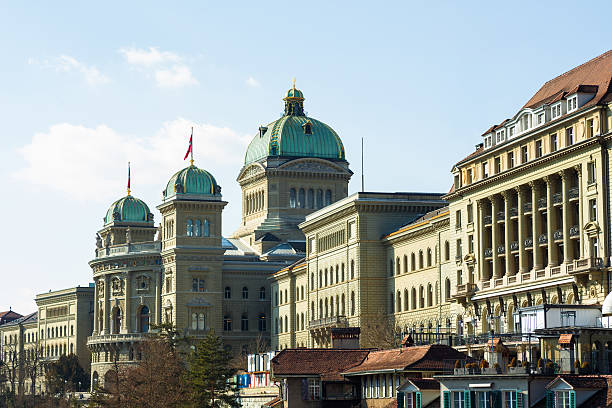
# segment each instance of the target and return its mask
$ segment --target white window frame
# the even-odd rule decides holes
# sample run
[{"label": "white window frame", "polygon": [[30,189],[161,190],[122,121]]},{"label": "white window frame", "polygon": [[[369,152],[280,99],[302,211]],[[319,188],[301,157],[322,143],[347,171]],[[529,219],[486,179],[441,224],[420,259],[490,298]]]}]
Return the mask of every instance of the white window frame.
[{"label": "white window frame", "polygon": [[[464,390],[454,390],[456,391],[451,391],[452,403],[452,404],[451,408],[466,408],[465,405],[465,395]],[[455,397],[457,396],[458,398]]]},{"label": "white window frame", "polygon": [[521,391],[515,390],[503,390],[503,399],[504,397],[503,406],[505,408],[517,408],[517,393]]},{"label": "white window frame", "polygon": [[407,408],[412,408],[414,405],[414,393],[412,392],[406,392],[404,395],[404,407]]},{"label": "white window frame", "polygon": [[554,119],[561,116],[562,115],[561,102],[559,102],[551,106],[551,118]]},{"label": "white window frame", "polygon": [[309,378],[308,381],[308,395],[310,400],[320,400],[321,398],[321,394],[320,390],[321,386],[320,381],[317,379]]},{"label": "white window frame", "polygon": [[573,111],[577,109],[577,95],[574,96],[567,99],[567,111],[568,113]]},{"label": "white window frame", "polygon": [[538,125],[541,125],[545,123],[545,114],[543,111],[541,114],[540,112],[537,116]]},{"label": "white window frame", "polygon": [[476,394],[477,408],[491,408],[491,392],[489,391],[478,391],[474,394]]},{"label": "white window frame", "polygon": [[571,403],[570,395],[571,391],[569,390],[558,390],[556,391],[555,392],[555,408],[570,408],[570,401]]}]

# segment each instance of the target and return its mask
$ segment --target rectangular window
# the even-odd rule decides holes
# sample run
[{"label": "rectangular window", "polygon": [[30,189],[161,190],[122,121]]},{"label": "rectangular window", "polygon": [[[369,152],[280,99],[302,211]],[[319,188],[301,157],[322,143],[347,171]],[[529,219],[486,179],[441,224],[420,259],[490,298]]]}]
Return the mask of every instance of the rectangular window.
[{"label": "rectangular window", "polygon": [[550,140],[551,152],[554,152],[558,150],[558,146],[557,135],[556,133],[552,135],[551,134]]},{"label": "rectangular window", "polygon": [[461,239],[457,239],[456,244],[456,249],[457,257],[462,257],[462,244]]},{"label": "rectangular window", "polygon": [[514,151],[513,153],[512,151],[507,153],[507,168],[510,169],[514,167],[515,166],[514,155]]},{"label": "rectangular window", "polygon": [[473,223],[473,204],[468,204],[467,207],[467,222],[469,223]]},{"label": "rectangular window", "polygon": [[538,158],[542,157],[543,153],[542,141],[541,140],[537,140],[539,141],[536,141],[536,157]]},{"label": "rectangular window", "polygon": [[316,379],[308,379],[308,394],[309,400],[319,400],[320,398],[320,382]]},{"label": "rectangular window", "polygon": [[466,178],[467,184],[471,184],[473,179],[472,170],[473,169],[468,169],[467,172]]},{"label": "rectangular window", "polygon": [[457,270],[457,284],[459,285],[463,284],[463,280],[462,277],[463,273],[462,270]]},{"label": "rectangular window", "polygon": [[589,217],[590,221],[597,221],[597,203],[596,199],[592,199],[590,200],[589,201]]},{"label": "rectangular window", "polygon": [[570,393],[571,391],[567,390],[569,391],[556,391],[555,393],[556,401],[555,408],[571,408],[570,405]]},{"label": "rectangular window", "polygon": [[491,408],[491,393],[487,391],[483,392],[476,392],[477,396],[477,408]]},{"label": "rectangular window", "polygon": [[409,408],[413,408],[414,406],[414,394],[410,392],[406,393],[405,393],[404,397],[405,401],[404,407]]},{"label": "rectangular window", "polygon": [[473,253],[474,251],[474,244],[473,235],[469,234],[471,235],[468,235],[468,251],[469,253]]},{"label": "rectangular window", "polygon": [[577,107],[577,97],[575,96],[567,100],[567,111],[570,112],[576,109]]},{"label": "rectangular window", "polygon": [[509,128],[509,138],[513,137],[515,133],[515,127],[513,126]]},{"label": "rectangular window", "polygon": [[461,187],[460,183],[460,179],[459,175],[455,175],[454,178],[454,185],[455,189],[459,189]]},{"label": "rectangular window", "polygon": [[558,117],[561,116],[561,104],[559,103],[552,107],[551,114],[553,119]]},{"label": "rectangular window", "polygon": [[483,162],[482,165],[482,177],[483,179],[488,177],[489,176],[488,169],[488,162]]},{"label": "rectangular window", "polygon": [[501,173],[502,169],[501,162],[501,157],[496,157],[495,160],[495,170],[496,174],[497,174]]},{"label": "rectangular window", "polygon": [[455,219],[456,223],[456,229],[461,228],[461,212],[459,209],[457,212],[456,210],[456,215]]},{"label": "rectangular window", "polygon": [[576,316],[576,312],[574,311],[563,311],[560,313],[561,317],[561,326],[564,327],[575,327]]},{"label": "rectangular window", "polygon": [[587,120],[587,125],[588,137],[592,137],[595,135],[594,130],[594,123],[593,119],[589,119],[591,120]]},{"label": "rectangular window", "polygon": [[196,278],[192,279],[192,290],[193,292],[197,292],[198,290],[198,279],[194,279]]},{"label": "rectangular window", "polygon": [[383,375],[382,378],[381,395],[382,398],[386,398],[387,397],[386,393],[387,387],[386,379],[386,375]]},{"label": "rectangular window", "polygon": [[376,384],[375,386],[376,398],[379,398],[380,396],[380,376],[376,376]]},{"label": "rectangular window", "polygon": [[517,392],[515,391],[504,391],[504,408],[517,408]]},{"label": "rectangular window", "polygon": [[571,127],[567,128],[566,129],[566,146],[570,146],[574,143],[573,128]]},{"label": "rectangular window", "polygon": [[544,123],[545,115],[544,113],[539,113],[537,117],[537,121],[538,125],[540,125]]},{"label": "rectangular window", "polygon": [[528,147],[526,146],[522,146],[521,149],[521,155],[522,163],[527,163],[528,161]]},{"label": "rectangular window", "polygon": [[453,407],[451,408],[466,408],[465,405],[465,396],[464,391],[454,391],[452,392],[453,398]]},{"label": "rectangular window", "polygon": [[592,184],[596,182],[596,162],[594,161],[590,161],[592,162],[587,163],[587,170],[588,176],[587,178],[588,184]]}]

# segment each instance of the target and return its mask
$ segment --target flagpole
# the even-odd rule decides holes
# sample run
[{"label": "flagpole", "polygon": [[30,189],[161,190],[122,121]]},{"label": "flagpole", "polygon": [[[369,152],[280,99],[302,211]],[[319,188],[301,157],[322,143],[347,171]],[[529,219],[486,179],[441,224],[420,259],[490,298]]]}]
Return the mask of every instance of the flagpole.
[{"label": "flagpole", "polygon": [[130,162],[128,162],[128,178],[127,191],[127,195],[129,196],[131,192],[131,188],[130,190],[131,184],[131,175],[130,166]]},{"label": "flagpole", "polygon": [[192,167],[194,162],[193,157],[193,127],[192,125],[191,132],[191,155],[190,164]]}]

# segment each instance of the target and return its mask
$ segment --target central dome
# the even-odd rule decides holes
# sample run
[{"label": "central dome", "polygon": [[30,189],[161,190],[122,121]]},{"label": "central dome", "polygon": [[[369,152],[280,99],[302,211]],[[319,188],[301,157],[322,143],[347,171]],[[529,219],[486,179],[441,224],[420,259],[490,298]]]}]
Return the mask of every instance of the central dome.
[{"label": "central dome", "polygon": [[213,176],[207,171],[192,165],[179,171],[172,176],[168,182],[166,188],[163,192],[164,200],[168,199],[175,196],[180,196],[191,195],[209,197],[221,197],[220,187]]},{"label": "central dome", "polygon": [[286,93],[284,98],[285,104],[285,111],[282,117],[277,120],[259,128],[259,132],[250,143],[245,154],[245,165],[270,157],[312,157],[333,160],[345,160],[345,152],[341,139],[331,127],[322,122],[307,116],[303,109],[303,93],[294,87]]}]

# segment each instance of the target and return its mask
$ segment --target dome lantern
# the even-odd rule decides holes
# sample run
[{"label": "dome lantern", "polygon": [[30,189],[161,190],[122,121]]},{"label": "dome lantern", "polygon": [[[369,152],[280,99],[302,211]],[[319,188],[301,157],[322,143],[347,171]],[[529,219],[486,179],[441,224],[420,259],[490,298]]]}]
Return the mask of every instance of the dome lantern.
[{"label": "dome lantern", "polygon": [[284,114],[285,116],[290,115],[300,116],[304,116],[304,110],[303,103],[304,99],[303,93],[299,90],[295,88],[295,79],[294,77],[292,88],[287,91],[286,95],[283,99],[285,102],[285,109]]}]

